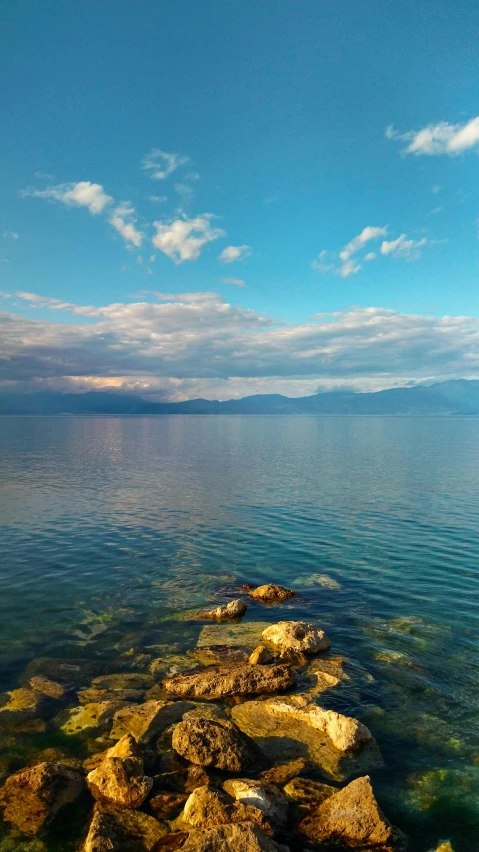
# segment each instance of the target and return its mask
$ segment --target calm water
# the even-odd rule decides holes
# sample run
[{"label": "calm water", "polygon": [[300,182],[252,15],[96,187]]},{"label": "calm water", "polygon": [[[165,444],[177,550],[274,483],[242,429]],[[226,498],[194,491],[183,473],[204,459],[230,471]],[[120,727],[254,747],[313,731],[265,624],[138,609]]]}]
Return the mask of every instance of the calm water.
[{"label": "calm water", "polygon": [[[277,581],[303,592],[286,617],[316,618],[328,631],[335,651],[351,659],[356,675],[346,684],[321,696],[321,704],[361,717],[372,730],[381,747],[386,767],[373,773],[373,784],[389,818],[412,836],[412,852],[426,852],[441,839],[452,839],[456,852],[476,852],[479,848],[479,419],[249,417],[168,417],[160,418],[0,418],[0,603],[2,691],[17,685],[28,661],[40,656],[116,658],[132,648],[147,653],[155,645],[174,642],[183,650],[193,646],[202,625],[181,622],[182,611],[217,599],[218,587],[247,582]],[[264,609],[251,607],[246,618],[264,620]]]}]

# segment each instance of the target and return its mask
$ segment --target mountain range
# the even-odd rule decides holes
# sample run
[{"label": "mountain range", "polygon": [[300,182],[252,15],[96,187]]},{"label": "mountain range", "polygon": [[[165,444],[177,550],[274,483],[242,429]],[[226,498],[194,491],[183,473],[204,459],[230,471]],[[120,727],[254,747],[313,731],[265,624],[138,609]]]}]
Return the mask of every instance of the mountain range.
[{"label": "mountain range", "polygon": [[433,384],[389,389],[371,393],[359,393],[344,391],[325,392],[298,398],[291,398],[277,394],[256,395],[224,401],[195,399],[179,402],[150,402],[138,396],[100,391],[80,393],[46,392],[24,393],[0,392],[0,415],[151,415],[174,414],[249,414],[370,415],[479,415],[479,380],[458,379]]}]

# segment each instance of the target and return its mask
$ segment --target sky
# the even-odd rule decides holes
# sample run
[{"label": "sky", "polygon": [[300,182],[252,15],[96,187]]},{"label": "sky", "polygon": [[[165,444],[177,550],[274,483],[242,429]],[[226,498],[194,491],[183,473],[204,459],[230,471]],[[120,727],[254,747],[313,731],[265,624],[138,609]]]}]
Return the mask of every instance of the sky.
[{"label": "sky", "polygon": [[343,0],[106,0],[91,2],[16,0],[1,12],[2,127],[0,169],[0,391],[104,390],[138,393],[150,399],[232,398],[260,392],[298,396],[333,389],[373,390],[462,377],[479,378],[479,52],[479,6],[475,0],[376,0],[370,4]]}]

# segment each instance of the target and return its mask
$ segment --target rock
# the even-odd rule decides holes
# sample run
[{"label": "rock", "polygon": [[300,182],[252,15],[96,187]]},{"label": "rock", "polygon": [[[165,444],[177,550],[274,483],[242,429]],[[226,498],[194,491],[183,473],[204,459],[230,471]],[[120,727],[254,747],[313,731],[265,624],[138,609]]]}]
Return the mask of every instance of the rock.
[{"label": "rock", "polygon": [[320,805],[326,799],[337,792],[337,788],[305,778],[295,777],[284,786],[284,793],[295,802],[301,805],[309,808]]},{"label": "rock", "polygon": [[78,702],[83,705],[94,703],[95,704],[107,702],[136,703],[140,703],[144,698],[145,693],[140,690],[128,689],[116,690],[112,690],[89,688],[77,692]]},{"label": "rock", "polygon": [[187,793],[161,793],[151,798],[148,803],[150,809],[156,818],[171,819],[176,818],[183,808],[188,798]]},{"label": "rock", "polygon": [[264,584],[248,592],[248,596],[256,600],[264,602],[280,602],[288,599],[294,597],[296,593],[279,585],[273,584]]},{"label": "rock", "polygon": [[197,718],[220,719],[227,719],[225,712],[217,705],[210,703],[198,703],[193,706],[193,709],[187,711],[182,717],[183,720]]},{"label": "rock", "polygon": [[196,619],[218,620],[219,621],[232,619],[240,617],[246,612],[247,606],[245,602],[239,599],[228,602],[228,604],[224,604],[210,610],[201,612],[191,618]]},{"label": "rock", "polygon": [[0,804],[3,809],[3,820],[12,824],[24,834],[30,836],[36,834],[44,824],[52,820],[62,807],[74,801],[82,793],[83,781],[79,774],[60,764],[44,762],[22,770],[7,779],[0,793]]},{"label": "rock", "polygon": [[46,658],[37,658],[29,663],[25,672],[25,677],[27,681],[33,676],[41,675],[54,681],[66,685],[87,686],[93,678],[105,672],[106,664],[97,660]]},{"label": "rock", "polygon": [[[67,712],[67,719],[61,726],[61,730],[68,735],[74,735],[89,732],[93,729],[100,729],[108,727],[114,715],[124,705],[120,702],[105,701],[107,702],[92,703],[73,708]],[[60,718],[62,721],[64,717],[63,713]]]},{"label": "rock", "polygon": [[111,805],[102,805],[96,804],[93,816],[82,852],[153,852],[161,838],[167,834],[169,829],[167,825],[144,813]]},{"label": "rock", "polygon": [[187,653],[203,666],[218,665],[236,663],[243,663],[248,661],[250,654],[250,649],[245,646],[219,645],[213,645],[194,649]]},{"label": "rock", "polygon": [[68,696],[70,691],[68,687],[41,675],[30,678],[29,685],[35,691],[49,697],[57,700],[61,700]]},{"label": "rock", "polygon": [[160,657],[152,660],[149,666],[149,670],[154,677],[161,678],[173,675],[181,671],[191,669],[192,664],[191,657],[185,654],[181,655],[178,654],[167,657]]},{"label": "rock", "polygon": [[257,825],[247,822],[245,823],[224,825],[207,831],[191,833],[182,848],[186,852],[289,852],[288,847],[278,844],[269,837]]},{"label": "rock", "polygon": [[305,758],[300,757],[283,764],[279,764],[260,773],[259,780],[265,784],[270,784],[282,786],[298,775],[309,766],[309,761]]},{"label": "rock", "polygon": [[288,800],[284,794],[278,787],[247,779],[228,779],[223,785],[223,789],[233,798],[244,805],[253,807],[263,813],[268,822],[275,826],[281,826],[286,823],[288,811]]},{"label": "rock", "polygon": [[161,732],[170,725],[179,720],[190,707],[186,702],[157,701],[151,700],[139,705],[126,707],[115,712],[110,738],[114,740],[119,739],[126,734],[131,734],[139,744],[147,744],[157,734]]},{"label": "rock", "polygon": [[127,672],[123,673],[118,673],[100,676],[93,679],[91,685],[95,689],[103,689],[111,691],[130,689],[145,691],[154,685],[154,678],[149,675],[135,672]]},{"label": "rock", "polygon": [[295,675],[291,668],[284,665],[265,666],[245,664],[237,664],[231,666],[208,667],[204,669],[179,674],[171,678],[166,679],[163,684],[168,693],[186,698],[197,699],[205,698],[210,699],[216,699],[234,695],[250,695],[275,692],[286,689],[295,683]]},{"label": "rock", "polygon": [[372,740],[372,736],[368,728],[356,719],[343,715],[331,710],[325,710],[315,704],[308,704],[303,707],[299,707],[279,701],[269,703],[267,711],[277,716],[289,715],[300,722],[304,722],[319,731],[325,732],[339,751],[347,751],[357,748],[363,743]]},{"label": "rock", "polygon": [[41,715],[45,708],[46,700],[42,694],[32,689],[24,688],[20,688],[11,691],[2,696],[0,700],[4,703],[0,708],[0,714],[5,714],[5,716],[0,716],[0,723],[9,720],[14,714],[16,718],[28,719]]},{"label": "rock", "polygon": [[133,809],[140,807],[150,792],[153,785],[153,779],[144,775],[144,768],[143,755],[132,735],[126,734],[115,746],[108,750],[104,759],[99,766],[88,774],[87,782],[94,799]]},{"label": "rock", "polygon": [[[213,828],[220,825],[243,822],[250,822],[262,825],[265,823],[263,813],[255,807],[250,807],[234,801],[224,793],[207,785],[196,789],[191,793],[185,805],[184,810],[177,824],[181,827],[185,824],[201,828]],[[271,830],[268,824],[266,829]]]},{"label": "rock", "polygon": [[[313,716],[303,712],[310,704],[310,695],[290,695],[280,698],[276,697],[264,700],[248,701],[231,707],[231,716],[240,729],[256,741],[269,759],[274,763],[283,763],[291,759],[308,758],[311,764],[320,768],[323,774],[335,781],[344,781],[353,776],[363,775],[372,770],[382,766],[382,758],[377,745],[372,738],[358,749],[344,752],[337,749],[323,727],[310,724],[315,721]],[[332,712],[317,708],[315,713],[323,714]],[[356,720],[352,720],[354,732],[357,724]]]},{"label": "rock", "polygon": [[224,645],[239,647],[244,646],[253,650],[261,641],[261,632],[269,626],[268,622],[253,622],[237,624],[224,623],[205,625],[202,629],[199,637],[197,641],[197,648],[202,648],[211,646]]},{"label": "rock", "polygon": [[330,641],[323,631],[314,625],[306,622],[283,621],[266,628],[262,634],[262,638],[267,642],[280,651],[296,651],[311,654],[326,650],[330,647]]},{"label": "rock", "polygon": [[177,725],[173,733],[172,744],[175,751],[190,762],[203,766],[211,766],[215,768],[232,772],[240,772],[257,765],[261,755],[259,748],[251,739],[240,731],[233,723],[221,720],[199,719],[193,719],[181,722]]},{"label": "rock", "polygon": [[383,815],[376,801],[368,775],[352,781],[349,785],[325,800],[316,810],[300,822],[298,830],[314,842],[341,843],[349,847],[359,848],[392,843],[394,838],[392,826]]},{"label": "rock", "polygon": [[[434,852],[454,852],[452,845],[450,841],[444,841],[446,842],[441,842]],[[430,851],[433,852],[433,850]]]},{"label": "rock", "polygon": [[249,663],[252,665],[266,665],[270,664],[274,662],[274,658],[270,651],[263,645],[258,645],[252,653],[249,658]]}]

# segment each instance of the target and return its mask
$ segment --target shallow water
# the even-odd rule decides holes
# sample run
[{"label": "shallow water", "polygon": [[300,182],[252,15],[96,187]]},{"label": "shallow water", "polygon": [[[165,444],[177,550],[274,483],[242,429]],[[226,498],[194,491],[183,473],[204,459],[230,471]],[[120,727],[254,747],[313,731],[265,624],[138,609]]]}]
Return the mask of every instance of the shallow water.
[{"label": "shallow water", "polygon": [[[331,638],[334,652],[348,657],[350,680],[320,696],[321,704],[358,717],[370,727],[381,748],[385,767],[371,771],[374,788],[388,818],[411,836],[411,852],[427,852],[443,839],[451,839],[456,852],[476,852],[479,848],[479,594],[479,420],[471,418],[172,417],[153,418],[30,418],[0,418],[0,559],[1,691],[18,686],[27,663],[40,656],[120,659],[158,656],[166,643],[179,654],[194,647],[203,625],[180,620],[185,610],[226,599],[237,584],[276,581],[296,589],[302,595],[279,610],[251,605],[245,620],[272,621],[285,616],[318,620]],[[51,744],[51,735],[23,734],[20,744],[4,737],[3,755],[22,765],[25,752]],[[46,848],[59,849],[53,830]],[[68,837],[61,838],[61,849],[70,849]]]}]

